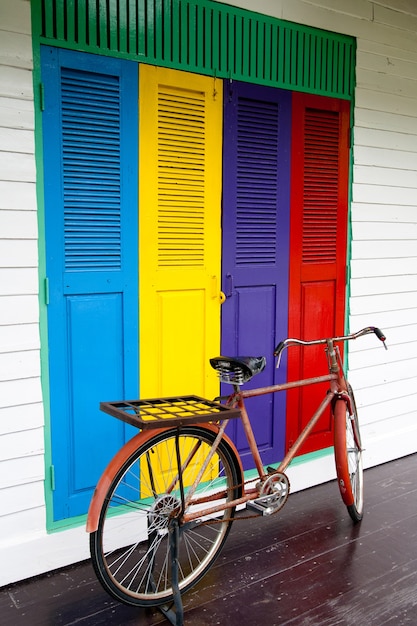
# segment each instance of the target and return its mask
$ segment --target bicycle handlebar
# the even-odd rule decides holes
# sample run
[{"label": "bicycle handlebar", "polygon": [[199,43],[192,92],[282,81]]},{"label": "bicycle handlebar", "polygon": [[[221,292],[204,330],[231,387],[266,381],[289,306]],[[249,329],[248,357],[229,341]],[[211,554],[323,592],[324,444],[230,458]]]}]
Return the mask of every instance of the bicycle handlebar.
[{"label": "bicycle handlebar", "polygon": [[274,356],[278,357],[278,362],[277,367],[278,367],[283,350],[291,345],[302,345],[304,346],[321,344],[331,342],[349,341],[365,335],[373,333],[383,342],[385,349],[387,349],[386,342],[385,344],[386,338],[383,332],[378,327],[369,326],[355,333],[350,334],[346,336],[341,336],[308,341],[298,339],[290,338],[280,342],[276,347],[274,351]]}]

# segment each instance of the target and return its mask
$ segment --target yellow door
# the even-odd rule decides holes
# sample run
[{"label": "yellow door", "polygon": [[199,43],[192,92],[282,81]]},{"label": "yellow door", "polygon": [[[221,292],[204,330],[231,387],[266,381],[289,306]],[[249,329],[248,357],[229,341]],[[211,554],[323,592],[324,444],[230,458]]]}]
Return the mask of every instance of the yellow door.
[{"label": "yellow door", "polygon": [[139,241],[140,285],[140,393],[142,398],[177,395],[194,394],[210,398],[218,394],[218,383],[208,359],[219,352],[220,344],[221,189],[222,117],[222,86],[219,80],[189,73],[150,66],[139,65]]}]

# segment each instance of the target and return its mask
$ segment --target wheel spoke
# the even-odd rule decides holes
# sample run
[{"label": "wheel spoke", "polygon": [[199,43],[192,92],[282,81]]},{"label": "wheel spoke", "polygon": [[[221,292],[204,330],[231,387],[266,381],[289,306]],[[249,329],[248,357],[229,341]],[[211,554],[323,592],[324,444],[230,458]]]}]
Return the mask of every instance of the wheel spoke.
[{"label": "wheel spoke", "polygon": [[[175,449],[175,431],[165,431],[147,442],[132,455],[121,468],[110,486],[105,507],[101,513],[98,530],[91,535],[91,552],[94,567],[100,581],[108,592],[124,603],[143,606],[162,604],[172,600],[172,572],[169,521],[181,511],[181,496],[179,486],[179,474]],[[224,511],[218,528],[208,524],[180,526],[180,540],[178,552],[178,571],[181,593],[189,588],[199,580],[217,556],[228,534],[233,513],[233,509]],[[242,479],[238,472],[238,464],[228,447],[222,441],[196,489],[196,502],[189,505],[189,510],[195,511],[204,506],[204,493],[210,499],[208,506],[239,497]],[[179,436],[180,463],[185,489],[194,482],[215,438],[215,434],[210,430],[196,426],[181,429]]]}]

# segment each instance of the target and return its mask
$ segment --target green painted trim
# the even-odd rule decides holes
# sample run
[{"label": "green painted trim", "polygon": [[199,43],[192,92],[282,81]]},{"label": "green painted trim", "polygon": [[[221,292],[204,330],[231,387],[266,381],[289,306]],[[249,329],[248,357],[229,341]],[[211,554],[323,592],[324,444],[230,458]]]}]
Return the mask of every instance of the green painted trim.
[{"label": "green painted trim", "polygon": [[52,457],[51,442],[50,409],[49,400],[50,394],[49,379],[47,309],[45,287],[47,283],[46,278],[45,221],[43,182],[44,175],[43,162],[42,113],[40,49],[39,39],[35,34],[39,32],[40,24],[40,14],[31,2],[32,33],[33,63],[33,84],[34,94],[35,142],[36,184],[38,231],[38,256],[39,304],[39,315],[41,374],[41,381],[44,412],[44,425],[45,451],[44,455],[45,473],[44,487],[46,511],[46,531],[53,530],[53,506],[51,476]]},{"label": "green painted trim", "polygon": [[295,466],[318,460],[327,456],[334,454],[334,450],[333,446],[327,448],[302,455],[296,457],[291,463],[292,466]]},{"label": "green painted trim", "polygon": [[210,0],[119,0],[113,3],[103,0],[78,2],[65,0],[38,0],[37,4],[39,16],[34,33],[41,43],[98,54],[134,60],[149,64],[213,76],[346,99],[352,99],[352,66],[354,38],[303,25],[297,24]]},{"label": "green painted trim", "polygon": [[[347,241],[346,276],[346,295],[345,318],[345,327],[347,333],[358,330],[359,329],[351,329],[349,321],[350,317],[351,276],[351,270],[350,266],[352,257],[352,207],[354,157],[353,153],[354,139],[355,92],[356,86],[356,60],[357,46],[355,40],[352,49],[352,57],[351,64],[352,68],[351,77],[352,83],[351,87],[352,97],[350,108],[350,159],[348,189],[348,218]],[[344,371],[346,376],[349,369],[349,354],[350,342],[346,342],[344,356]]]},{"label": "green painted trim", "polygon": [[[47,528],[48,533],[51,534],[74,528],[84,526],[85,528],[87,521],[87,514],[82,515],[58,521],[50,522]],[[50,509],[52,512],[52,505]],[[88,542],[88,539],[85,540]]]}]

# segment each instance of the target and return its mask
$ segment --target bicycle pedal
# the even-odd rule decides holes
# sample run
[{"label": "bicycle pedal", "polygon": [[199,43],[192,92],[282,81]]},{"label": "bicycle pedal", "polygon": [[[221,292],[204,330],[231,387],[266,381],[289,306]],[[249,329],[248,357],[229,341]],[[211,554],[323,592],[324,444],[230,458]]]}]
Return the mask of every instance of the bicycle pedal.
[{"label": "bicycle pedal", "polygon": [[290,487],[288,477],[283,473],[275,471],[266,477],[260,488],[260,494],[258,498],[248,501],[248,506],[264,516],[271,515],[281,509],[285,504],[289,495]]},{"label": "bicycle pedal", "polygon": [[282,498],[280,495],[272,494],[268,494],[255,499],[255,500],[248,501],[247,506],[253,509],[258,512],[264,516],[271,515],[280,509],[283,505]]}]

